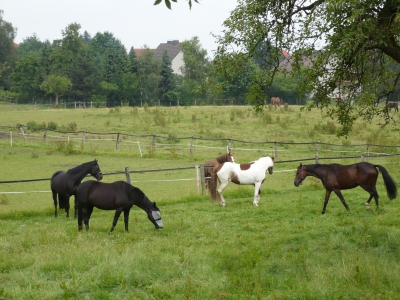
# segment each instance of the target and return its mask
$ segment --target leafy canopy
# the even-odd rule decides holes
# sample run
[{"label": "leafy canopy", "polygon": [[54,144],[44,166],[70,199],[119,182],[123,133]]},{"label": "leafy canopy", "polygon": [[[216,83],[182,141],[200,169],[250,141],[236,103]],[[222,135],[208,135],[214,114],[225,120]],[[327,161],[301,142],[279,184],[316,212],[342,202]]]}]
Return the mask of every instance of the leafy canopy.
[{"label": "leafy canopy", "polygon": [[400,43],[399,0],[339,0],[317,0],[313,1],[295,0],[238,0],[238,5],[224,24],[225,29],[222,35],[216,37],[219,45],[215,61],[219,68],[231,72],[240,71],[235,66],[242,65],[241,61],[259,58],[259,47],[268,49],[270,55],[264,55],[257,75],[253,77],[253,88],[248,100],[258,109],[263,109],[263,102],[276,74],[282,71],[279,66],[282,60],[282,49],[291,54],[290,61],[292,68],[289,74],[295,76],[300,83],[297,87],[300,94],[309,96],[313,101],[312,106],[316,104],[331,117],[337,119],[342,126],[341,135],[347,135],[352,127],[354,120],[361,117],[369,121],[375,116],[383,118],[382,126],[396,118],[387,107],[388,101],[397,100],[400,74]]}]

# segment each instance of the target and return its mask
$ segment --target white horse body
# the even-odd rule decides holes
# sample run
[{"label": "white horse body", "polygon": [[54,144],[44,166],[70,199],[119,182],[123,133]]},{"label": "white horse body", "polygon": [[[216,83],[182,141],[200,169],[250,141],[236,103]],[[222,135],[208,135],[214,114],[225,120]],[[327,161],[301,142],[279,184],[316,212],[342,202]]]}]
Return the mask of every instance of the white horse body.
[{"label": "white horse body", "polygon": [[251,163],[247,164],[240,164],[229,162],[225,162],[217,172],[217,177],[220,183],[220,185],[217,191],[219,196],[220,202],[218,203],[222,206],[225,206],[225,200],[222,194],[223,191],[228,185],[231,181],[237,184],[244,185],[254,185],[255,187],[253,204],[257,206],[260,199],[260,188],[266,177],[266,171],[268,170],[271,175],[272,173],[274,162],[273,158],[269,157],[261,157],[260,159]]}]

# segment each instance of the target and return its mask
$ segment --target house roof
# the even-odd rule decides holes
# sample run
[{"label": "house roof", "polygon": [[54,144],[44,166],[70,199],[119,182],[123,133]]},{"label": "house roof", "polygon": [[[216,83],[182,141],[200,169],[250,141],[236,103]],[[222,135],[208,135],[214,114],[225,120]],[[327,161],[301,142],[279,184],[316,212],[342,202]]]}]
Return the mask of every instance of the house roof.
[{"label": "house roof", "polygon": [[179,40],[170,40],[172,41],[167,41],[167,43],[162,43],[154,50],[154,54],[153,59],[157,60],[161,60],[163,55],[166,50],[171,62],[181,51]]},{"label": "house roof", "polygon": [[155,51],[153,50],[155,49],[134,49],[134,51],[136,55],[136,57],[140,57],[143,53],[145,50]]}]

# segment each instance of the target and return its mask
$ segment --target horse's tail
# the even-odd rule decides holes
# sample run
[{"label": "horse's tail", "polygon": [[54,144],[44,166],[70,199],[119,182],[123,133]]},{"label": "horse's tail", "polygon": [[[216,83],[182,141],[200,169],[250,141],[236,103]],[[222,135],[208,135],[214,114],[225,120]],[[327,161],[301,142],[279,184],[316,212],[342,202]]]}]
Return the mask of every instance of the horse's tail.
[{"label": "horse's tail", "polygon": [[374,167],[377,167],[382,174],[385,185],[386,186],[387,194],[390,200],[392,200],[396,198],[397,196],[397,188],[396,184],[392,178],[389,174],[387,170],[382,166],[378,165],[374,165]]},{"label": "horse's tail", "polygon": [[217,175],[216,170],[218,166],[218,163],[215,167],[211,169],[210,167],[209,172],[211,176],[211,177],[209,181],[209,185],[210,197],[212,201],[216,201],[217,195],[216,189],[217,187]]}]

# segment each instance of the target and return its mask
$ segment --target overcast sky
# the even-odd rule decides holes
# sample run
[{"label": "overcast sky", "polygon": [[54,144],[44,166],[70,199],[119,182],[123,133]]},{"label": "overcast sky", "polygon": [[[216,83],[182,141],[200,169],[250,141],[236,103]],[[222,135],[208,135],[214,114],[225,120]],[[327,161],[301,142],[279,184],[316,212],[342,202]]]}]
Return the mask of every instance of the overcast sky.
[{"label": "overcast sky", "polygon": [[70,23],[77,23],[81,25],[81,34],[86,30],[92,37],[98,32],[111,32],[128,50],[132,47],[141,48],[145,45],[153,49],[169,40],[188,40],[195,36],[199,38],[202,47],[207,50],[209,58],[213,56],[213,52],[217,47],[214,38],[209,33],[220,34],[222,30],[222,24],[228,17],[237,4],[237,0],[199,0],[200,4],[194,3],[190,11],[187,0],[180,0],[176,3],[172,2],[172,10],[167,9],[164,3],[154,6],[154,0],[0,0],[0,8],[3,12],[3,20],[11,23],[17,30],[16,43],[21,43],[26,38],[32,36],[35,32],[40,41],[62,39],[62,32]]}]

